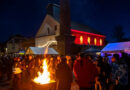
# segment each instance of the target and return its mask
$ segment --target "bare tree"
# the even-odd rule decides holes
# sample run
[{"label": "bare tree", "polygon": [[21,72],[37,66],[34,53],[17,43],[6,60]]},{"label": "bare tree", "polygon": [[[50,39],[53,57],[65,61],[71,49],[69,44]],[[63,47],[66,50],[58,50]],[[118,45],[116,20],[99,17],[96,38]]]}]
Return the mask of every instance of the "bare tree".
[{"label": "bare tree", "polygon": [[113,38],[114,38],[119,42],[123,41],[124,37],[123,27],[121,25],[117,25],[114,30],[113,34]]}]

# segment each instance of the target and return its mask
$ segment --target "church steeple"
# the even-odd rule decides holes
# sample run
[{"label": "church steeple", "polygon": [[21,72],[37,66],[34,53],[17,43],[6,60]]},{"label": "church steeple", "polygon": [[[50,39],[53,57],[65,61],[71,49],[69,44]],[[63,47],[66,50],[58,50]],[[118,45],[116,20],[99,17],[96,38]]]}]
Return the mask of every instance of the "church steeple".
[{"label": "church steeple", "polygon": [[72,45],[74,41],[75,37],[74,38],[71,34],[71,25],[70,21],[71,23],[70,18],[70,9],[69,0],[60,0],[60,36],[58,36],[56,37],[58,50],[57,51],[62,55],[72,54]]},{"label": "church steeple", "polygon": [[71,23],[70,25],[70,9],[69,0],[60,0],[60,34],[63,35],[70,35],[71,31],[70,30]]}]

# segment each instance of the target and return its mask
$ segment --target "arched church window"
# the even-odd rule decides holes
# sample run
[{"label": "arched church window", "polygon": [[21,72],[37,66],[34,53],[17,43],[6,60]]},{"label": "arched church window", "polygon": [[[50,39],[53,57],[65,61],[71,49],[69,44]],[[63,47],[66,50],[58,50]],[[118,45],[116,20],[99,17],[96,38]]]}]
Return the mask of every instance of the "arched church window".
[{"label": "arched church window", "polygon": [[91,40],[90,36],[89,38],[88,36],[88,44],[90,44]]},{"label": "arched church window", "polygon": [[80,36],[80,44],[83,44],[83,36]]},{"label": "arched church window", "polygon": [[100,40],[100,45],[101,47],[103,42],[101,38]]},{"label": "arched church window", "polygon": [[97,45],[97,40],[98,39],[94,38],[94,45]]}]

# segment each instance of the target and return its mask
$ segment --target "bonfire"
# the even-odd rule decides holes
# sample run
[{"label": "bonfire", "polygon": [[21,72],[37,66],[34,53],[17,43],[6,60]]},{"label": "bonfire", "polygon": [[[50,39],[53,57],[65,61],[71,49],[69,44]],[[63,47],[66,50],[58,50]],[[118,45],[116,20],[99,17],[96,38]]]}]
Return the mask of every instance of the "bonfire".
[{"label": "bonfire", "polygon": [[50,71],[48,71],[48,68],[47,59],[44,59],[43,62],[42,67],[43,71],[42,74],[39,70],[38,75],[38,77],[35,77],[33,81],[38,84],[47,84],[55,82],[54,80],[51,80],[50,75]]}]

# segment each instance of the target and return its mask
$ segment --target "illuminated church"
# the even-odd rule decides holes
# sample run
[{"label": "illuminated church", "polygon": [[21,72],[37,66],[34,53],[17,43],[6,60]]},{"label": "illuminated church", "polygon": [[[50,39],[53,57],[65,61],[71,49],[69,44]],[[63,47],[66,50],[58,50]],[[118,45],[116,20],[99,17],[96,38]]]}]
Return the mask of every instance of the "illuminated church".
[{"label": "illuminated church", "polygon": [[[59,14],[60,10],[59,11],[59,6],[54,4],[49,4],[47,8],[47,14],[36,35],[35,41],[36,47],[44,47],[47,43],[52,41],[53,43],[50,45],[55,45],[56,47],[57,43],[56,37],[60,35],[60,24],[59,20],[60,16]],[[90,27],[86,25],[79,24],[74,22],[71,22],[71,30],[72,36],[76,36],[75,37],[74,43],[77,45],[96,46],[104,46],[105,44],[105,36],[100,34],[100,33],[96,31]]]}]

